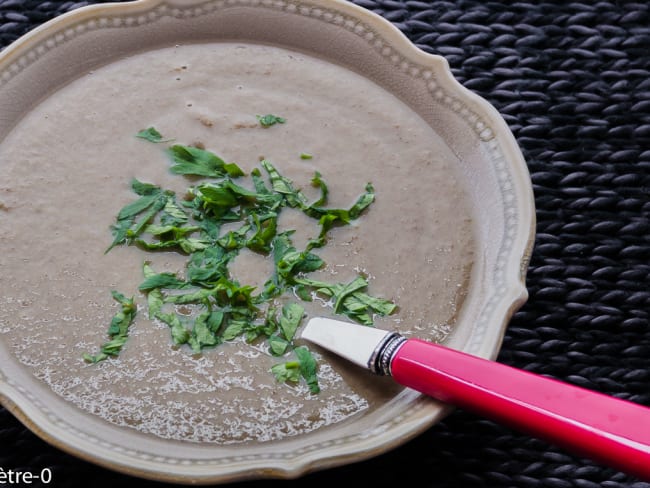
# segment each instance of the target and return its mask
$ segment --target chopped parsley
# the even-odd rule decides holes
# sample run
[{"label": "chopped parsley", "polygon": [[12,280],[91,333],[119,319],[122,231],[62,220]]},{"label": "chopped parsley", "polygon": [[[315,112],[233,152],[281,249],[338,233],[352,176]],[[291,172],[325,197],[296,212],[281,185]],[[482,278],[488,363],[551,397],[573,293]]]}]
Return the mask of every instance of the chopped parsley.
[{"label": "chopped parsley", "polygon": [[163,139],[163,137],[159,131],[153,127],[149,127],[149,128],[142,130],[136,134],[136,137],[144,139],[154,143],[169,142],[169,139]]},{"label": "chopped parsley", "polygon": [[177,144],[168,149],[168,154],[174,163],[170,169],[172,173],[181,175],[196,176],[219,178],[226,176],[236,177],[244,175],[243,171],[234,163],[227,163],[213,153],[199,148]]},{"label": "chopped parsley", "polygon": [[111,340],[102,345],[99,353],[95,355],[85,354],[83,356],[84,360],[91,363],[96,363],[104,360],[111,356],[117,356],[127,340],[129,328],[135,318],[137,310],[133,297],[128,299],[122,294],[116,291],[111,292],[113,297],[120,305],[120,309],[113,317],[107,332]]},{"label": "chopped parsley", "polygon": [[255,115],[262,127],[267,128],[272,126],[276,124],[284,124],[286,121],[286,119],[282,117],[271,114],[264,115]]},{"label": "chopped parsley", "polygon": [[[296,333],[306,313],[300,301],[312,301],[316,296],[331,304],[334,313],[343,315],[359,323],[372,326],[374,317],[392,314],[396,309],[394,302],[368,294],[368,279],[360,275],[348,283],[331,283],[310,278],[310,273],[325,267],[325,262],[313,251],[326,245],[329,233],[334,227],[347,225],[358,218],[375,201],[374,189],[369,182],[360,196],[348,209],[327,207],[329,188],[320,172],[314,174],[311,183],[321,193],[313,202],[268,160],[262,160],[241,185],[239,180],[247,177],[238,165],[226,162],[214,153],[194,147],[174,144],[165,151],[171,162],[170,172],[199,179],[180,200],[175,193],[153,184],[132,179],[131,186],[136,198],[120,210],[112,227],[113,239],[106,252],[119,245],[136,246],[146,252],[171,251],[187,257],[184,274],[158,270],[148,261],[143,262],[143,279],[137,290],[146,296],[148,318],[169,326],[172,343],[186,345],[195,353],[241,337],[245,342],[264,344],[268,354],[284,360],[271,368],[271,372],[279,382],[299,383],[303,379],[312,393],[318,393],[317,362],[308,348],[295,342]],[[234,280],[229,270],[231,262],[244,249],[269,257],[273,262],[273,271],[261,290]],[[123,306],[110,323],[109,334],[111,339],[96,356],[84,355],[85,360],[94,363],[117,355],[126,341],[128,329],[135,316],[136,307],[133,300],[113,291],[113,296]],[[305,249],[297,249],[292,240],[293,230],[279,231],[278,216],[286,207],[298,210],[314,220],[317,235],[310,239]],[[153,127],[137,135],[153,142],[161,142],[162,136]],[[262,125],[285,123],[281,117],[267,115],[259,118]]]}]

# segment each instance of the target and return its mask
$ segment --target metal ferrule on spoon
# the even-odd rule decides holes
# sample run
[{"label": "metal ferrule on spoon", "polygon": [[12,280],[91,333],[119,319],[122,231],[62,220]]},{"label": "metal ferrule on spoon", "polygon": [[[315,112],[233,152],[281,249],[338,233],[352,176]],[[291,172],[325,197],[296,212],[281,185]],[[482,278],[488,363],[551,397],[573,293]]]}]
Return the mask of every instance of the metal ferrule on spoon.
[{"label": "metal ferrule on spoon", "polygon": [[392,376],[396,382],[442,401],[474,412],[561,446],[579,455],[588,457],[643,479],[650,479],[650,408],[471,355],[427,341],[405,338],[397,333],[325,318],[312,318],[303,330],[301,337],[335,353],[377,374]]}]

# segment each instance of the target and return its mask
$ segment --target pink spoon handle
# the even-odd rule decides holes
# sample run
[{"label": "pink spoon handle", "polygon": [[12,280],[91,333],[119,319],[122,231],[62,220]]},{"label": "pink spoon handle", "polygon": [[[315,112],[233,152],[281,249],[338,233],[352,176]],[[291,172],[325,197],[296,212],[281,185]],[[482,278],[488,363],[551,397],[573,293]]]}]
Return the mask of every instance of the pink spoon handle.
[{"label": "pink spoon handle", "polygon": [[440,400],[474,412],[561,446],[575,453],[595,460],[643,479],[650,479],[650,408],[540,376],[496,362],[483,359],[425,341],[410,338],[394,354],[390,367],[392,376],[399,383]]}]

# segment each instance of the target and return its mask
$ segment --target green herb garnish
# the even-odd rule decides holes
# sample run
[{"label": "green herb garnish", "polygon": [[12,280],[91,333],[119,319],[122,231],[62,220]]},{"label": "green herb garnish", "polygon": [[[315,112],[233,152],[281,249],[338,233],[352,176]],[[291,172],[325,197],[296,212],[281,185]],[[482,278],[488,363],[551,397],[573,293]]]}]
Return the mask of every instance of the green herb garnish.
[{"label": "green herb garnish", "polygon": [[[286,359],[270,370],[278,381],[296,383],[303,379],[313,394],[319,391],[316,360],[306,347],[293,342],[306,310],[296,301],[309,301],[318,296],[332,304],[333,311],[365,325],[372,325],[374,316],[390,315],[397,308],[393,302],[368,295],[368,282],[362,275],[347,283],[330,283],[310,278],[309,274],[322,268],[326,263],[312,251],[326,245],[329,232],[335,227],[351,224],[374,202],[374,189],[369,183],[359,198],[348,208],[327,208],[329,189],[321,174],[316,172],[310,183],[320,190],[320,197],[313,202],[267,159],[250,173],[248,182],[239,185],[238,180],[246,175],[239,167],[204,149],[176,144],[165,151],[172,163],[170,171],[175,174],[204,179],[188,189],[182,200],[178,200],[174,192],[133,179],[130,187],[138,197],[120,210],[112,228],[113,240],[106,252],[119,245],[136,246],[146,252],[169,251],[188,256],[183,274],[155,269],[148,260],[143,263],[143,280],[137,289],[146,296],[148,317],[168,325],[173,344],[186,345],[195,353],[240,338],[247,342],[264,342],[270,355]],[[244,249],[273,259],[274,270],[261,290],[235,281],[229,271],[230,263]],[[126,340],[126,333],[135,313],[134,302],[114,293],[124,308],[113,320],[109,333],[111,339],[97,356],[83,356],[88,361],[95,362],[117,355]],[[300,211],[314,220],[316,234],[301,251],[292,243],[293,230],[278,231],[279,214],[287,207]],[[284,122],[284,118],[268,115],[257,118],[266,126]],[[153,142],[160,142],[163,136],[151,127],[146,133],[155,135]],[[228,231],[221,229],[228,223]]]},{"label": "green herb garnish", "polygon": [[174,145],[167,151],[173,162],[171,169],[174,174],[219,178],[227,175],[233,177],[244,176],[243,172],[235,163],[225,163],[221,158],[210,152],[196,147],[180,145]]},{"label": "green herb garnish", "polygon": [[284,363],[277,364],[272,367],[271,371],[279,382],[290,382],[297,383],[301,377],[305,380],[309,388],[311,393],[319,393],[320,389],[317,376],[317,363],[311,352],[304,346],[300,346],[294,349],[297,360],[288,361]]},{"label": "green herb garnish", "polygon": [[126,342],[129,328],[135,318],[137,310],[133,298],[127,298],[122,294],[116,291],[111,292],[114,299],[121,305],[120,310],[113,316],[108,330],[108,334],[111,340],[102,345],[99,353],[95,355],[85,354],[83,356],[84,360],[91,363],[96,363],[104,360],[111,356],[117,356]]},{"label": "green herb garnish", "polygon": [[142,130],[136,134],[136,137],[144,139],[154,143],[169,142],[169,139],[163,139],[163,137],[159,131],[153,127],[149,127],[149,128]]},{"label": "green herb garnish", "polygon": [[272,126],[276,124],[284,124],[286,121],[286,119],[282,117],[271,114],[267,114],[265,115],[256,115],[257,118],[260,124],[261,125],[266,128]]}]

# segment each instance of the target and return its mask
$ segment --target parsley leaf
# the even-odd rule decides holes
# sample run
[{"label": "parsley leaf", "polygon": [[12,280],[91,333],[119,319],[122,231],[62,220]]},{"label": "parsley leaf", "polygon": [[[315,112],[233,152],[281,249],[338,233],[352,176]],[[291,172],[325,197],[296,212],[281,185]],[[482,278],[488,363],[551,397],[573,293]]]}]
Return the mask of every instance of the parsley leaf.
[{"label": "parsley leaf", "polygon": [[262,116],[256,115],[260,125],[266,128],[272,126],[276,124],[284,124],[286,121],[286,119],[282,117],[271,114],[267,114]]},{"label": "parsley leaf", "polygon": [[153,127],[148,128],[140,131],[136,134],[136,137],[141,138],[154,143],[169,142],[171,139],[163,139],[162,134],[158,130]]},{"label": "parsley leaf", "polygon": [[[150,289],[147,295],[148,311],[148,315],[150,319],[153,319],[162,309],[164,303],[163,296],[161,290],[157,288],[152,288],[154,289]],[[151,267],[149,262],[145,261],[143,265],[143,273],[145,278],[149,278],[153,277],[156,273]]]},{"label": "parsley leaf", "polygon": [[246,247],[258,253],[268,254],[271,250],[271,245],[272,241],[276,235],[277,229],[277,216],[273,215],[261,221],[257,214],[252,214],[250,218],[253,222],[254,227],[256,230],[254,234],[246,241]]},{"label": "parsley leaf", "polygon": [[281,175],[273,165],[271,162],[265,159],[260,162],[263,168],[267,171],[274,191],[284,196],[289,206],[294,207],[303,207],[306,203],[306,199],[302,193],[294,188],[291,180]]},{"label": "parsley leaf", "polygon": [[[115,246],[121,244],[130,244],[138,236],[143,232],[145,228],[160,210],[164,208],[169,198],[173,196],[173,193],[162,191],[159,187],[133,179],[131,183],[131,187],[140,198],[126,205],[119,211],[116,224],[112,225],[112,230],[114,239],[110,246],[106,249],[105,253],[109,252]],[[135,220],[137,216],[140,220]]]},{"label": "parsley leaf", "polygon": [[99,353],[95,355],[83,354],[85,362],[96,363],[104,360],[111,356],[117,356],[126,342],[130,325],[133,323],[137,312],[133,297],[127,298],[122,294],[116,291],[111,292],[113,297],[121,306],[119,311],[113,316],[108,330],[108,334],[111,340],[102,345]]},{"label": "parsley leaf", "polygon": [[186,282],[177,278],[176,274],[165,272],[164,273],[152,274],[146,277],[144,281],[140,284],[138,289],[141,291],[148,291],[157,288],[177,288],[175,289],[183,288],[187,286]]},{"label": "parsley leaf", "polygon": [[194,322],[188,342],[192,348],[193,352],[198,353],[205,347],[213,347],[222,343],[223,339],[215,334],[220,326],[223,319],[223,313],[214,313],[208,310],[199,315]]},{"label": "parsley leaf", "polygon": [[209,151],[195,147],[181,145],[177,144],[168,149],[167,153],[171,158],[174,164],[169,168],[174,174],[209,177],[219,178],[227,175],[235,177],[244,175],[244,172],[234,163],[230,163],[226,164],[221,158]]},{"label": "parsley leaf", "polygon": [[309,350],[304,346],[300,346],[294,350],[298,358],[300,366],[300,373],[305,380],[309,388],[312,393],[319,393],[320,389],[317,376],[317,364],[315,359]]},{"label": "parsley leaf", "polygon": [[300,363],[299,361],[288,361],[288,362],[277,364],[272,367],[271,370],[277,381],[282,383],[289,382],[298,383],[300,379],[301,374]]},{"label": "parsley leaf", "polygon": [[318,366],[314,357],[307,347],[300,346],[294,349],[294,353],[298,360],[292,360],[272,366],[271,371],[277,381],[282,383],[289,382],[298,383],[301,377],[305,380],[309,388],[310,392],[315,394],[320,392],[320,388],[317,375]]},{"label": "parsley leaf", "polygon": [[286,353],[287,350],[290,346],[290,342],[285,339],[279,335],[276,334],[269,336],[268,341],[271,353],[275,356],[280,356]]},{"label": "parsley leaf", "polygon": [[310,205],[310,207],[319,207],[327,204],[327,202],[329,191],[328,187],[322,178],[322,176],[319,172],[315,172],[314,176],[311,181],[312,186],[317,187],[315,188],[320,188],[321,192],[320,198],[315,202]]},{"label": "parsley leaf", "polygon": [[283,307],[279,325],[283,335],[288,342],[292,341],[304,314],[304,308],[296,303],[289,303]]},{"label": "parsley leaf", "polygon": [[383,316],[392,314],[398,307],[391,301],[371,296],[365,293],[368,283],[364,278],[359,276],[349,283],[345,284],[338,283],[332,284],[306,278],[296,277],[294,281],[298,284],[323,296],[333,299],[335,313],[339,313],[347,316],[357,322],[367,325],[373,325],[372,315],[376,314]]}]

